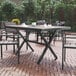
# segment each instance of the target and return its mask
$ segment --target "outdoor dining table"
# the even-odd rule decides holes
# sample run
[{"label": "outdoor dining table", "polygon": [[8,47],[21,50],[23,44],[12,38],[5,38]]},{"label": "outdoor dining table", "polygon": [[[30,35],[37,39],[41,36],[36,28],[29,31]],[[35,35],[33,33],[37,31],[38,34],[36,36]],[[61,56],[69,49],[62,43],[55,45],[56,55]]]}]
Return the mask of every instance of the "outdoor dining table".
[{"label": "outdoor dining table", "polygon": [[[57,56],[52,48],[50,44],[52,41],[54,37],[57,30],[61,30],[62,32],[68,30],[70,30],[72,28],[68,26],[33,26],[29,25],[25,26],[19,25],[7,25],[6,28],[15,29],[16,29],[18,33],[23,39],[23,41],[20,45],[16,53],[18,56],[18,62],[19,64],[20,54],[20,50],[24,44],[25,42],[28,46],[29,47],[30,47],[33,52],[34,50],[30,44],[29,42],[31,42],[39,44],[46,46],[45,47],[40,57],[39,56],[39,61],[38,59],[37,64],[41,64],[40,63],[43,58],[43,57],[45,54],[48,48],[49,48],[49,49],[55,58],[56,61],[57,57]],[[30,32],[35,32],[36,35],[37,33],[40,34],[40,35],[42,38],[44,42],[45,43],[41,43],[34,40],[31,40],[27,37],[29,37],[29,33],[32,33]],[[50,33],[49,37],[50,37],[48,42],[47,40],[43,35],[41,32],[42,31],[48,31],[49,35]],[[24,37],[22,33],[21,34],[20,30],[24,30],[26,33],[26,37]]]}]

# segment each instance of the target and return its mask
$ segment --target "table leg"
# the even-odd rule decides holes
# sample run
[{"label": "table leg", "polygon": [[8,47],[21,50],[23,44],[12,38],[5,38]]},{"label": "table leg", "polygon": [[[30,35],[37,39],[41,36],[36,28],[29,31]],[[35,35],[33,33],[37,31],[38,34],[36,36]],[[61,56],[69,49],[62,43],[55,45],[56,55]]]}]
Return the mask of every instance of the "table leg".
[{"label": "table leg", "polygon": [[18,30],[18,32],[23,39],[24,42],[26,42],[26,46],[27,48],[25,49],[28,49],[28,45],[33,52],[34,50],[28,42],[29,42],[29,36],[30,32],[28,31],[26,31],[26,39]]},{"label": "table leg", "polygon": [[57,57],[57,56],[51,47],[48,45],[48,47],[54,56],[56,61]]},{"label": "table leg", "polygon": [[27,46],[29,46],[32,51],[34,51],[34,50],[28,42],[28,40],[27,40],[29,36],[28,32],[25,33],[27,33],[26,36],[27,34],[26,39],[18,30],[18,32],[23,39],[23,41],[19,47],[16,53],[18,56],[18,64],[19,64],[20,52],[20,50],[25,42],[26,42]]},{"label": "table leg", "polygon": [[18,54],[18,65],[19,63],[20,53],[20,49],[21,49],[24,43],[24,40],[21,45],[19,47],[16,53],[17,56]]},{"label": "table leg", "polygon": [[54,32],[52,35],[49,41],[49,42],[45,39],[43,35],[40,33],[40,35],[44,41],[45,43],[45,48],[43,52],[38,61],[37,64],[39,64],[43,58],[43,57],[47,50],[49,48],[53,55],[54,55],[56,61],[57,57],[57,56],[51,47],[50,44],[52,41],[54,34]]},{"label": "table leg", "polygon": [[43,58],[43,57],[47,50],[47,47],[46,47],[43,52],[38,61],[37,64],[41,64],[40,63]]}]

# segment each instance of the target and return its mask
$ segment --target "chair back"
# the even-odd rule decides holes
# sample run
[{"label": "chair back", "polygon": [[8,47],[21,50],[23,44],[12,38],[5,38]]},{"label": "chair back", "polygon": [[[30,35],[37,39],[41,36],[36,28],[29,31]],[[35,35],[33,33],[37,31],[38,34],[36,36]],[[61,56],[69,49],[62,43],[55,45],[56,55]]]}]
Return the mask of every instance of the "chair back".
[{"label": "chair back", "polygon": [[73,48],[71,49],[76,48],[76,33],[74,32],[65,32],[63,38],[63,48]]},{"label": "chair back", "polygon": [[[61,41],[63,41],[62,46],[62,70],[64,67],[64,63],[66,60],[66,50],[68,49],[76,49],[76,32],[66,31],[68,32],[64,32],[63,36],[63,40]],[[73,50],[69,50],[71,51]]]},{"label": "chair back", "polygon": [[15,33],[13,34],[17,33],[17,30],[16,29],[6,28],[6,26],[10,25],[11,27],[11,25],[15,26],[16,24],[12,22],[4,22],[4,24],[6,31],[10,33]]},{"label": "chair back", "polygon": [[44,20],[39,20],[35,23],[38,25],[43,25],[47,22]]}]

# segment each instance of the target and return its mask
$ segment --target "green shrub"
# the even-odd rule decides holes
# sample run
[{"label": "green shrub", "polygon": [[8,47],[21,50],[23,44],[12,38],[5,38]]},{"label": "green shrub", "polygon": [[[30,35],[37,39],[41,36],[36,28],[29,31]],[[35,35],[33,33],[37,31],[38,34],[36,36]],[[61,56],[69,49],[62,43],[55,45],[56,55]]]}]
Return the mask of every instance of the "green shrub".
[{"label": "green shrub", "polygon": [[35,19],[35,14],[34,10],[35,8],[34,4],[32,0],[29,0],[27,3],[26,0],[24,0],[22,6],[23,4],[23,10],[24,20],[28,22],[26,23],[32,23],[30,21],[34,19]]},{"label": "green shrub", "polygon": [[66,4],[62,3],[62,4],[57,5],[55,10],[54,17],[55,20],[64,21],[67,23],[64,25],[68,26],[71,26],[72,27],[72,31],[76,31],[76,6],[72,4]]},{"label": "green shrub", "polygon": [[11,1],[7,0],[1,3],[1,5],[2,15],[4,16],[5,20],[9,21],[13,18],[14,14],[15,4]]}]

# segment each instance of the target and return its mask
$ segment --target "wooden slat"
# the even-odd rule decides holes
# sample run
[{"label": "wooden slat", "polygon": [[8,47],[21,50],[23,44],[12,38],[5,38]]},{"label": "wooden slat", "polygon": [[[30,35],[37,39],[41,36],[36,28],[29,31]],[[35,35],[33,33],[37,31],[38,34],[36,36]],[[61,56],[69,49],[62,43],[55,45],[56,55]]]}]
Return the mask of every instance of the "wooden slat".
[{"label": "wooden slat", "polygon": [[[61,41],[56,41],[56,42],[55,46],[54,44],[50,44],[57,55],[58,56],[58,60],[54,61],[54,58],[49,50],[49,48],[45,55],[43,59],[40,64],[39,66],[37,63],[37,59],[38,61],[40,54],[41,56],[42,51],[44,48],[45,47],[38,44],[30,43],[34,49],[36,51],[32,52],[31,51],[29,48],[27,51],[24,45],[22,49],[21,48],[20,64],[17,64],[17,56],[16,56],[12,53],[11,48],[12,46],[7,47],[9,48],[6,52],[5,47],[4,45],[3,56],[4,54],[2,61],[0,58],[0,76],[76,76],[76,50],[69,49],[67,50],[66,61],[64,68],[64,70],[61,70],[62,50],[61,52],[62,48],[62,44]],[[33,38],[36,36],[33,34],[32,33],[30,37]],[[22,42],[22,39],[21,40]]]}]

